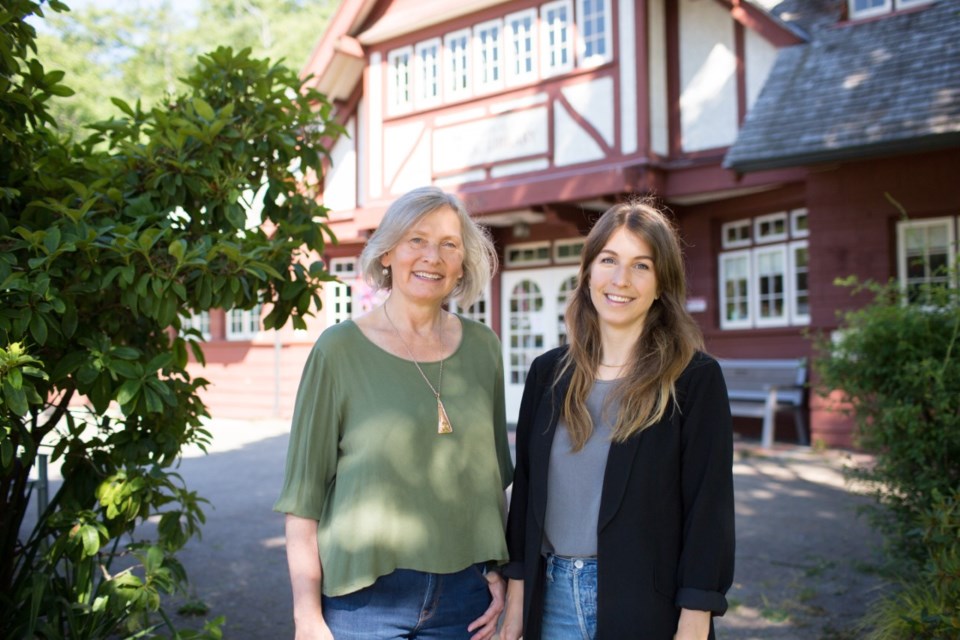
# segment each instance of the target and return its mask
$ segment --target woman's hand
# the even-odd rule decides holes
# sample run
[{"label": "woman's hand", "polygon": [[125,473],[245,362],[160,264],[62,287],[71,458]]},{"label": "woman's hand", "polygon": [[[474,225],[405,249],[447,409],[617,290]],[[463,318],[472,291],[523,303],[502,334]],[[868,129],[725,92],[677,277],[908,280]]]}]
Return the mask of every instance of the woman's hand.
[{"label": "woman's hand", "polygon": [[503,624],[500,636],[500,640],[518,640],[522,637],[524,584],[523,580],[517,580],[511,579],[508,584],[507,591],[507,598]]},{"label": "woman's hand", "polygon": [[707,640],[709,635],[711,614],[709,611],[692,610],[683,608],[681,612],[674,640]]},{"label": "woman's hand", "polygon": [[486,578],[492,598],[491,604],[481,617],[471,623],[468,627],[469,632],[476,631],[470,640],[489,640],[496,633],[498,621],[504,606],[505,584],[499,573],[490,571],[486,573]]},{"label": "woman's hand", "polygon": [[321,616],[317,619],[301,622],[298,620],[295,626],[295,640],[334,640],[334,636]]}]

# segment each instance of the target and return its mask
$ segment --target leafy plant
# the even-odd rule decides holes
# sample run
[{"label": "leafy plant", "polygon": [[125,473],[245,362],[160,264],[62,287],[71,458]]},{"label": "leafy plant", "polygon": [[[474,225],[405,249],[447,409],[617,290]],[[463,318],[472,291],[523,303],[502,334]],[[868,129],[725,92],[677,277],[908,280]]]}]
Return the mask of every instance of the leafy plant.
[{"label": "leafy plant", "polygon": [[[93,134],[81,142],[66,141],[55,129],[49,105],[70,93],[61,71],[48,71],[36,57],[36,32],[28,18],[42,18],[44,8],[66,11],[64,3],[10,0],[0,5],[0,332],[0,638],[92,638],[154,635],[161,624],[176,637],[220,637],[216,619],[199,631],[177,632],[162,609],[162,596],[184,586],[187,576],[175,553],[202,529],[205,500],[188,489],[173,470],[185,445],[209,443],[202,421],[208,414],[197,393],[207,382],[187,373],[188,353],[203,361],[200,333],[181,330],[184,317],[213,308],[268,308],[265,327],[305,326],[303,318],[320,305],[319,286],[330,277],[317,257],[331,236],[313,190],[325,155],[324,138],[340,132],[329,120],[330,104],[288,69],[224,47],[201,57],[179,92],[150,109],[115,99],[117,117],[91,125]],[[60,464],[63,482],[32,530],[21,531],[30,501],[30,473],[41,451]],[[139,537],[138,525],[149,519],[158,521],[154,539]]]}]

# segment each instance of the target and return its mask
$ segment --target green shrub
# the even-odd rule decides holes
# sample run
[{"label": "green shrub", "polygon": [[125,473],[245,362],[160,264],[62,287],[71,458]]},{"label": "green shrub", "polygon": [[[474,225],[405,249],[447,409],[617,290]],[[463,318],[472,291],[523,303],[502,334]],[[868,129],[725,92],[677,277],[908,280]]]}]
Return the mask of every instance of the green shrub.
[{"label": "green shrub", "polygon": [[880,508],[872,513],[875,523],[887,537],[896,553],[922,564],[927,555],[920,524],[939,493],[944,496],[960,485],[960,370],[960,312],[955,291],[940,287],[927,287],[910,301],[895,284],[857,283],[852,280],[843,284],[873,293],[873,300],[863,308],[843,314],[840,331],[831,339],[821,337],[817,342],[816,368],[822,391],[843,390],[857,426],[858,445],[875,455],[873,465],[854,470],[860,478],[872,482]]}]

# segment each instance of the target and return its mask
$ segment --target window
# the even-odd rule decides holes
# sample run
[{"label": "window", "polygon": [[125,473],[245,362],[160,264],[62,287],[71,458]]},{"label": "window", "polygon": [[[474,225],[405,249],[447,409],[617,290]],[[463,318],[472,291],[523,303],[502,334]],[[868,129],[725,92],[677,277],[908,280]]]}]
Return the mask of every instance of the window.
[{"label": "window", "polygon": [[610,7],[609,0],[578,0],[577,5],[579,35],[578,52],[581,65],[597,65],[612,60]]},{"label": "window", "polygon": [[183,333],[192,329],[200,333],[203,340],[210,340],[211,336],[210,329],[210,317],[209,312],[205,311],[198,313],[193,313],[187,318],[182,319],[181,328]]},{"label": "window", "polygon": [[226,323],[226,340],[249,340],[255,338],[260,330],[260,317],[262,305],[258,304],[251,310],[232,309],[227,312]]},{"label": "window", "polygon": [[956,286],[956,281],[951,282],[951,272],[956,268],[957,246],[956,238],[957,222],[955,218],[946,217],[921,220],[899,221],[897,228],[898,276],[901,286],[911,300],[918,300],[921,288],[925,285]]},{"label": "window", "polygon": [[449,307],[451,312],[457,313],[465,317],[490,326],[490,299],[491,297],[489,284],[479,299],[468,307],[464,309],[455,301],[451,300]]},{"label": "window", "polygon": [[387,90],[388,112],[392,114],[402,113],[410,110],[412,103],[411,97],[412,71],[411,66],[413,55],[413,48],[408,46],[388,52],[388,85]]},{"label": "window", "polygon": [[541,47],[542,75],[546,77],[556,75],[570,70],[573,66],[573,53],[572,48],[573,40],[571,32],[572,20],[571,3],[567,0],[559,0],[541,5]]},{"label": "window", "polygon": [[416,76],[415,81],[416,101],[418,107],[427,107],[437,104],[440,99],[440,50],[441,46],[439,38],[436,38],[416,44],[415,50]]},{"label": "window", "polygon": [[333,282],[328,283],[324,286],[326,301],[328,325],[337,324],[351,318],[353,313],[353,285],[356,281],[357,275],[357,264],[355,258],[336,258],[329,261],[329,272],[342,281],[337,283]]},{"label": "window", "polygon": [[529,266],[550,264],[551,249],[549,241],[542,242],[528,243],[509,245],[505,248],[505,260],[506,266]]},{"label": "window", "polygon": [[928,4],[933,0],[848,0],[849,14],[852,19],[860,19],[889,13],[895,10],[904,9],[924,4]]},{"label": "window", "polygon": [[808,241],[796,239],[809,237],[806,209],[789,210],[725,223],[721,226],[721,247],[733,251],[722,251],[719,258],[719,270],[720,324],[722,329],[736,329],[804,325],[810,323],[810,304],[808,278],[809,268],[809,254]]},{"label": "window", "polygon": [[507,15],[505,19],[506,81],[510,84],[518,84],[536,80],[536,9],[530,9]]},{"label": "window", "polygon": [[501,20],[494,20],[475,25],[474,30],[476,77],[476,83],[478,90],[492,90],[502,87],[503,81],[501,36],[503,29]]},{"label": "window", "polygon": [[446,79],[445,94],[448,99],[457,99],[468,96],[470,92],[469,72],[470,56],[469,48],[470,32],[466,29],[447,34],[444,38],[445,60],[445,75]]},{"label": "window", "polygon": [[583,238],[577,239],[555,241],[554,246],[554,263],[579,263],[580,257],[582,253],[585,242]]}]

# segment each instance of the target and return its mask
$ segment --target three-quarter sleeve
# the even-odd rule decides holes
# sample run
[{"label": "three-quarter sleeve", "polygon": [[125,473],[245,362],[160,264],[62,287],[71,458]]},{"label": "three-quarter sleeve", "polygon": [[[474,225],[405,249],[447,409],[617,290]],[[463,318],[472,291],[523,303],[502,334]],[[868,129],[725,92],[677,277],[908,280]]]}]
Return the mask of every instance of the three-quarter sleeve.
[{"label": "three-quarter sleeve", "polygon": [[325,500],[336,473],[340,419],[336,376],[332,375],[322,350],[318,344],[310,353],[301,378],[295,405],[286,461],[284,483],[279,497],[274,505],[274,510],[320,521]]},{"label": "three-quarter sleeve", "polygon": [[715,360],[704,357],[696,359],[689,368],[681,397],[682,425],[681,447],[682,463],[681,488],[684,506],[682,551],[677,570],[676,607],[709,611],[721,616],[727,608],[725,594],[733,580],[734,554],[734,503],[732,465],[732,422],[726,388],[721,369]]},{"label": "three-quarter sleeve", "polygon": [[514,467],[511,456],[510,447],[507,431],[505,401],[504,371],[503,362],[498,348],[495,354],[495,366],[496,370],[494,390],[494,420],[495,438],[502,488],[505,489],[513,483]]}]

